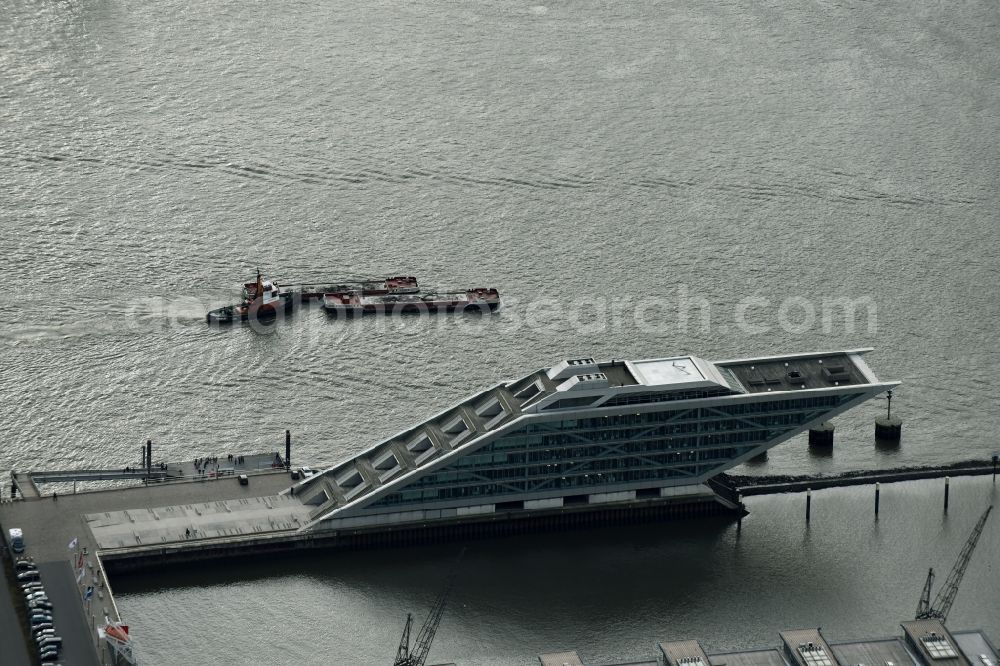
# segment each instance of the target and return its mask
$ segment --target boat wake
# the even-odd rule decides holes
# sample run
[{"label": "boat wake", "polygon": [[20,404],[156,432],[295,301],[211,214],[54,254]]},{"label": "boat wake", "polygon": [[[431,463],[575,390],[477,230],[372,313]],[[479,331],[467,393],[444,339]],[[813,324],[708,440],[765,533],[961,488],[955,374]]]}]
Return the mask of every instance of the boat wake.
[{"label": "boat wake", "polygon": [[678,196],[710,192],[752,201],[809,198],[851,204],[881,202],[894,207],[949,206],[981,203],[982,197],[962,195],[958,192],[895,191],[873,185],[866,175],[818,170],[805,179],[774,173],[769,180],[757,182],[713,177],[694,177],[683,174],[590,172],[582,173],[573,169],[519,170],[515,172],[470,172],[445,165],[434,167],[389,159],[372,164],[372,159],[346,156],[338,161],[322,159],[310,154],[293,154],[287,162],[247,156],[140,155],[103,159],[91,155],[67,153],[0,153],[0,161],[25,165],[30,169],[117,168],[132,172],[187,171],[219,174],[225,177],[283,184],[299,183],[341,189],[352,189],[377,184],[437,183],[499,189],[594,189],[631,187],[659,191]]}]

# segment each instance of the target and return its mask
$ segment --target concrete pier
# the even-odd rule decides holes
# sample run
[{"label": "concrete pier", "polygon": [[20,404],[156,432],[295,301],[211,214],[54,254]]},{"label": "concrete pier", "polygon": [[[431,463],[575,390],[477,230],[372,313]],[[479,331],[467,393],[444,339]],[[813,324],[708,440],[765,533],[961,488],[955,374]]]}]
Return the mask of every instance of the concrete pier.
[{"label": "concrete pier", "polygon": [[[635,492],[600,503],[572,503],[528,509],[520,503],[497,504],[495,512],[438,517],[420,522],[370,525],[328,530],[302,530],[315,507],[304,503],[299,493],[290,493],[291,477],[278,454],[217,459],[166,465],[178,473],[176,482],[154,482],[131,487],[38,497],[0,504],[0,527],[24,527],[27,552],[43,569],[46,589],[61,599],[56,620],[69,663],[95,664],[111,658],[95,632],[108,619],[127,623],[116,607],[106,573],[233,557],[251,557],[314,548],[354,549],[398,546],[604,525],[617,525],[676,519],[699,519],[715,516],[733,521],[744,513],[740,495],[771,493],[959,474],[955,467],[921,470],[918,478],[911,471],[879,472],[836,478],[812,478],[775,484],[740,486],[720,475],[704,485],[670,494]],[[4,614],[0,612],[0,639],[23,641],[21,625],[4,626]],[[253,466],[263,471],[249,473],[247,486],[226,471],[232,463],[233,472]],[[89,604],[81,602],[81,592],[89,586],[96,590]],[[991,473],[990,465],[970,469],[970,473]],[[76,550],[67,549],[75,539]],[[70,563],[71,556],[82,566]]]},{"label": "concrete pier", "polygon": [[[64,640],[65,661],[76,664],[114,663],[105,643],[98,639],[97,629],[108,621],[127,623],[116,607],[107,573],[230,557],[249,557],[314,548],[357,549],[470,539],[590,526],[741,515],[744,511],[737,497],[721,484],[702,485],[675,493],[626,493],[620,501],[574,504],[535,510],[500,505],[490,514],[459,516],[406,525],[374,525],[355,529],[303,531],[313,508],[290,490],[292,480],[279,454],[164,464],[159,470],[170,476],[130,487],[34,497],[0,504],[0,527],[23,527],[27,552],[42,569],[46,593],[60,600],[54,623]],[[26,482],[34,486],[33,478],[66,480],[93,476],[94,470],[25,474]],[[0,613],[0,639],[23,643],[23,629],[18,622],[4,621]],[[81,594],[90,586],[95,592],[86,604]],[[247,473],[247,485],[242,485],[236,472]],[[17,597],[11,597],[14,607],[24,603]]]},{"label": "concrete pier", "polygon": [[[103,625],[106,617],[114,621],[128,621],[119,615],[100,555],[101,545],[86,519],[87,515],[141,512],[147,507],[196,505],[200,503],[235,502],[254,496],[275,495],[289,486],[289,474],[283,470],[276,472],[263,472],[250,476],[250,486],[241,486],[236,478],[168,483],[59,495],[58,499],[42,496],[0,504],[0,528],[21,527],[25,530],[26,556],[32,557],[38,566],[46,592],[54,604],[53,623],[63,640],[63,662],[89,665],[112,663],[110,655],[97,638],[97,628]],[[15,586],[5,600],[0,589],[0,603],[9,608],[13,605],[13,613],[0,612],[0,645],[24,645],[25,633],[18,615],[24,611],[20,590]],[[75,578],[76,563],[69,560],[82,556],[83,576],[79,581]],[[83,592],[89,585],[95,589],[91,600],[84,604]],[[68,544],[77,539],[76,549],[70,551]]]}]

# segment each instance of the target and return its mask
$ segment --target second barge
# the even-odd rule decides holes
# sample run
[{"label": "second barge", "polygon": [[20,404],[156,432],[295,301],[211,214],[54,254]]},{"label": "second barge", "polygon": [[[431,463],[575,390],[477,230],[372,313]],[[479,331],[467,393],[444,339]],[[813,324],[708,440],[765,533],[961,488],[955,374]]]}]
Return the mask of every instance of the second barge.
[{"label": "second barge", "polygon": [[400,294],[369,295],[358,290],[325,294],[322,308],[332,317],[350,317],[375,314],[380,315],[469,312],[480,312],[486,314],[494,311],[499,307],[500,297],[497,288],[473,288],[461,293],[421,294],[416,293]]}]

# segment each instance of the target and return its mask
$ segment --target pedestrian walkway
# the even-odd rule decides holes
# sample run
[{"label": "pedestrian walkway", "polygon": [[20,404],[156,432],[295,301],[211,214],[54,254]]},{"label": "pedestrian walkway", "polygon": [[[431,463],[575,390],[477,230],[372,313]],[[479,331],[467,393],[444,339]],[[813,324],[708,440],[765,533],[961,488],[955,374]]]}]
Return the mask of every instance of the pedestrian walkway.
[{"label": "pedestrian walkway", "polygon": [[12,482],[17,488],[17,492],[19,496],[25,499],[32,499],[40,497],[39,491],[29,473],[12,473]]},{"label": "pedestrian walkway", "polygon": [[192,461],[164,463],[161,468],[166,472],[168,480],[200,478],[212,478],[284,469],[284,461],[278,452],[243,455],[207,456],[197,458]]}]

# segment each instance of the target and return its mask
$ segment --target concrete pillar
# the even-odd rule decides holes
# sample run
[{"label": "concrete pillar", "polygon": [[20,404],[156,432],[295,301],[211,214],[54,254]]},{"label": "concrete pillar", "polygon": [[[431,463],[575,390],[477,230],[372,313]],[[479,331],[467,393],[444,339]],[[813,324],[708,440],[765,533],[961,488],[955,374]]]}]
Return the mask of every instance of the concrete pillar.
[{"label": "concrete pillar", "polygon": [[875,436],[877,440],[884,442],[899,442],[901,438],[901,431],[902,421],[900,418],[892,416],[879,417],[875,421]]},{"label": "concrete pillar", "polygon": [[810,446],[814,446],[828,448],[833,446],[834,440],[834,433],[835,427],[830,422],[824,422],[819,425],[809,430],[808,441]]}]

